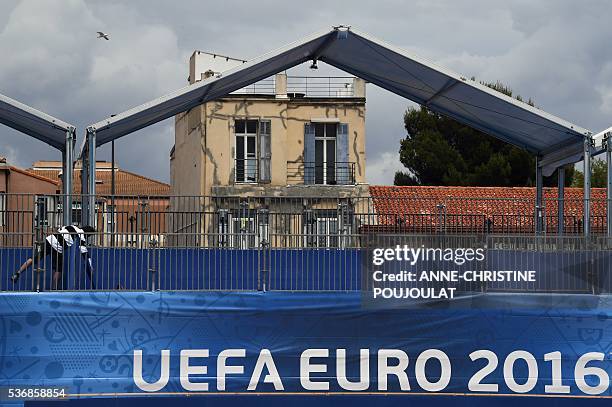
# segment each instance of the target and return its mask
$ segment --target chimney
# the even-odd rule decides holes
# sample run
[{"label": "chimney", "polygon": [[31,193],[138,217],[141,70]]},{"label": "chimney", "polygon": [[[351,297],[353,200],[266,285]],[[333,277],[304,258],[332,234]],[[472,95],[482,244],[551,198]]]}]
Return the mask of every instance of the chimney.
[{"label": "chimney", "polygon": [[213,76],[234,68],[246,62],[245,60],[238,59],[208,52],[200,51],[194,51],[189,60],[189,76],[188,80],[190,84],[213,77]]},{"label": "chimney", "polygon": [[353,97],[357,97],[364,98],[366,97],[366,81],[360,78],[354,78],[353,81]]},{"label": "chimney", "polygon": [[280,73],[275,75],[275,97],[278,99],[286,99],[288,98],[287,91],[287,75],[284,73]]}]

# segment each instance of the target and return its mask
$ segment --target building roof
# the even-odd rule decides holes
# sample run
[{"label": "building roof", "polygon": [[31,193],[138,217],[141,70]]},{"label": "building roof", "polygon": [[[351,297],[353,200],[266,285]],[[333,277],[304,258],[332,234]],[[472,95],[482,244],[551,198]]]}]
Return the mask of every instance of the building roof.
[{"label": "building roof", "polygon": [[7,170],[11,172],[16,172],[26,176],[30,177],[59,186],[59,181],[54,178],[45,177],[44,175],[30,172],[30,171],[14,166],[8,163],[5,157],[0,156],[0,170]]},{"label": "building roof", "polygon": [[[150,178],[115,167],[115,187],[116,195],[162,196],[166,196],[170,195],[171,189],[170,185]],[[112,176],[111,163],[105,162],[99,162],[96,169],[96,193],[99,195],[111,195],[111,180]],[[29,173],[53,179],[60,183],[61,163],[57,161],[40,161],[33,164],[33,168],[27,170]],[[80,170],[75,169],[73,181],[74,183],[73,193],[80,194],[81,192]],[[80,162],[75,167],[80,168]]]},{"label": "building roof", "polygon": [[[96,145],[99,146],[211,100],[215,100],[232,92],[282,71],[310,60],[319,60],[427,107],[431,110],[453,118],[458,121],[541,156],[545,175],[549,175],[560,165],[581,160],[585,137],[591,135],[590,131],[508,96],[410,53],[385,43],[366,34],[346,27],[336,28],[315,34],[229,70],[220,75],[209,78],[93,124],[88,127],[96,132]],[[86,147],[83,143],[81,155]]]},{"label": "building roof", "polygon": [[10,172],[16,172],[23,175],[30,177],[35,178],[41,181],[47,182],[56,186],[58,186],[61,184],[57,180],[52,178],[46,177],[40,174],[36,174],[24,169],[0,162],[0,171],[7,170]]},{"label": "building roof", "polygon": [[[475,229],[481,228],[488,219],[498,225],[504,222],[516,229],[534,227],[535,187],[457,187],[435,186],[370,186],[370,192],[380,225],[413,227],[419,224],[434,227],[442,222],[443,216],[446,216],[446,225],[458,227],[473,224]],[[583,190],[579,188],[565,188],[565,209],[566,225],[582,223],[583,207]],[[544,188],[545,213],[548,226],[557,226],[557,188]],[[592,188],[591,214],[593,218],[604,219],[606,214],[606,192],[604,188]]]}]

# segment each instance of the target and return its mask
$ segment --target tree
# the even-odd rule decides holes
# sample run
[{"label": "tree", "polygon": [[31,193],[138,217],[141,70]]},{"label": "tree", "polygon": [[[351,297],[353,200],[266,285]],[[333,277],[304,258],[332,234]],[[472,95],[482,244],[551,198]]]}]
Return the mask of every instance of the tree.
[{"label": "tree", "polygon": [[[535,157],[530,153],[456,121],[433,112],[422,106],[418,109],[410,108],[405,112],[404,121],[408,136],[400,142],[400,160],[407,170],[406,172],[396,172],[394,181],[394,185],[443,185],[466,186],[531,186],[535,184]],[[483,84],[512,97],[512,90],[500,82]],[[566,167],[566,185],[570,185],[573,178],[573,167]],[[545,185],[557,185],[556,173],[545,181]],[[534,106],[530,98],[527,103]],[[523,100],[517,94],[516,99]]]},{"label": "tree", "polygon": [[[607,179],[607,164],[605,161],[597,159],[592,159],[591,164],[591,186],[594,187],[601,188],[606,187]],[[571,185],[574,187],[583,187],[584,183],[584,174],[580,171],[576,171],[573,181]]]}]

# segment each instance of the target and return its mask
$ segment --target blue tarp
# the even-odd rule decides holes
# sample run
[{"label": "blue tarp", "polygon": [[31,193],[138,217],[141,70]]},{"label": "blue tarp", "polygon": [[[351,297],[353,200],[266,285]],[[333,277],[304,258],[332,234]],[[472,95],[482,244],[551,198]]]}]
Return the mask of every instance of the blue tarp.
[{"label": "blue tarp", "polygon": [[[500,362],[482,382],[498,384],[499,390],[489,395],[488,402],[504,402],[497,394],[514,394],[508,385],[503,366],[508,355],[519,350],[530,353],[537,362],[537,380],[527,394],[545,395],[545,385],[551,383],[551,363],[543,360],[546,353],[560,351],[562,383],[569,386],[570,396],[587,396],[577,385],[575,367],[579,358],[590,352],[604,355],[604,361],[590,361],[588,365],[612,375],[612,297],[585,295],[535,295],[485,294],[454,301],[443,307],[424,306],[410,309],[364,309],[359,293],[210,292],[167,292],[149,293],[121,292],[35,293],[5,294],[0,296],[0,386],[21,385],[66,386],[72,394],[85,395],[142,392],[133,380],[135,349],[143,352],[142,378],[151,383],[160,378],[162,349],[170,352],[168,383],[154,395],[183,397],[186,393],[179,379],[180,351],[188,349],[209,349],[209,357],[191,359],[191,365],[207,365],[208,373],[192,380],[209,382],[209,392],[217,392],[217,355],[224,349],[245,349],[245,358],[230,358],[228,364],[244,366],[244,374],[228,374],[225,392],[245,393],[258,356],[262,349],[270,350],[284,386],[285,397],[269,397],[271,404],[286,402],[292,394],[306,392],[300,381],[300,355],[307,349],[329,349],[329,357],[314,360],[327,366],[327,373],[311,373],[312,381],[329,381],[329,392],[344,391],[337,382],[336,349],[347,349],[346,376],[353,381],[360,380],[359,349],[369,349],[369,392],[379,393],[376,354],[381,349],[397,349],[406,352],[410,362],[405,370],[412,389],[401,393],[420,394],[427,404],[440,405],[448,402],[447,398],[421,395],[428,393],[415,377],[416,359],[426,349],[438,349],[447,355],[452,366],[449,383],[440,393],[477,393],[469,389],[468,382],[485,364],[485,360],[471,361],[469,355],[476,350],[491,350]],[[527,364],[519,359],[514,365],[513,374],[517,383],[526,383]],[[432,383],[440,378],[440,364],[433,360],[423,370]],[[399,381],[390,376],[388,391],[401,402]],[[273,384],[263,382],[265,370],[255,392],[275,392]],[[524,401],[562,405],[566,402],[554,397]],[[365,395],[361,398],[349,397],[351,404],[366,405],[374,399]],[[464,403],[480,402],[480,398],[467,395],[456,399]],[[588,386],[598,385],[597,376],[585,376]],[[226,401],[234,404],[243,399],[224,396]],[[609,383],[600,396],[611,396]]]},{"label": "blue tarp", "polygon": [[[154,288],[164,290],[256,290],[265,288],[271,290],[311,290],[356,291],[360,289],[361,255],[359,249],[283,249],[264,251],[257,249],[212,249],[168,248],[155,250],[149,249],[113,249],[95,248],[90,250],[95,273],[93,288],[98,289],[150,290]],[[10,281],[10,277],[31,254],[33,249],[19,248],[0,248],[0,291],[32,290],[32,270],[25,271],[15,287]],[[64,270],[67,274],[65,289],[69,290],[92,289],[92,283],[85,273],[84,263],[74,248],[70,248],[69,261],[65,261]],[[51,266],[47,260],[46,271],[42,277],[44,290],[51,287]]]},{"label": "blue tarp", "polygon": [[[93,287],[98,290],[113,290],[119,288],[126,290],[252,290],[265,289],[274,290],[341,291],[359,291],[362,287],[362,263],[367,257],[367,252],[357,249],[274,249],[270,250],[252,249],[203,249],[189,248],[139,249],[135,248],[115,249],[95,248],[90,250],[95,271]],[[492,291],[534,291],[592,293],[612,293],[612,258],[608,252],[593,250],[588,251],[544,252],[509,250],[487,250],[485,268],[492,270],[536,270],[538,280],[534,283],[489,283],[486,288]],[[32,250],[24,248],[0,248],[0,291],[33,290],[31,269],[24,273],[15,287],[10,281],[10,277],[31,254]],[[67,290],[91,289],[92,285],[84,270],[84,263],[73,247],[65,266]],[[41,286],[44,291],[52,286],[50,266],[47,262],[47,270],[41,278],[44,282]],[[463,268],[471,266],[466,263]]]}]

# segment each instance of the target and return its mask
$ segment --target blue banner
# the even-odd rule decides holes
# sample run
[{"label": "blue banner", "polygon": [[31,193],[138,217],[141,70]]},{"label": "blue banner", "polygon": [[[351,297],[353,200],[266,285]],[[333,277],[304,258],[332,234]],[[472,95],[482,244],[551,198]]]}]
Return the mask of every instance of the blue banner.
[{"label": "blue banner", "polygon": [[541,397],[536,400],[610,401],[610,376],[612,372],[612,296],[483,294],[459,299],[441,306],[423,304],[420,308],[364,310],[358,293],[235,292],[94,292],[86,293],[24,293],[0,295],[0,388],[61,388],[77,400],[104,397],[128,397],[136,393],[160,397],[213,394],[221,400],[240,395],[274,393],[273,401],[308,393],[314,397],[330,393],[366,401],[378,395],[426,397],[427,403],[442,403],[444,395],[476,400],[482,395],[503,399],[502,395]]}]

